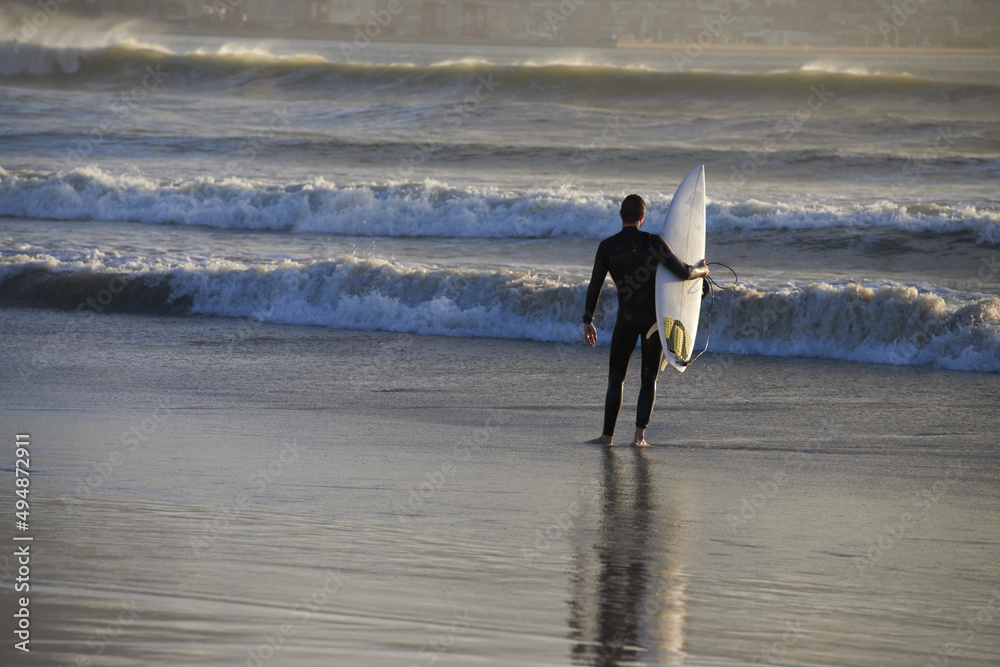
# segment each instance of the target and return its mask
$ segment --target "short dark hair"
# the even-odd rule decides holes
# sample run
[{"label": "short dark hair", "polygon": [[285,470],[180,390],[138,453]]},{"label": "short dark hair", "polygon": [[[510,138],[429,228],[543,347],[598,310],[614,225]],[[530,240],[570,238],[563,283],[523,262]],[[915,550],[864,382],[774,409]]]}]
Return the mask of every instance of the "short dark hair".
[{"label": "short dark hair", "polygon": [[645,210],[645,204],[643,199],[637,194],[630,194],[623,200],[620,210],[620,214],[623,224],[635,224],[644,216]]}]

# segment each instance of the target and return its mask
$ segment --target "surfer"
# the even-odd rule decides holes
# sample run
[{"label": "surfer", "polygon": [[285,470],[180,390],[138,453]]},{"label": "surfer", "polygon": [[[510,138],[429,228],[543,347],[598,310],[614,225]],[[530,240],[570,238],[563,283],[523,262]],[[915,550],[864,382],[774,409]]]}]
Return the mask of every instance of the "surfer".
[{"label": "surfer", "polygon": [[592,322],[606,275],[610,273],[617,289],[618,312],[610,344],[609,375],[605,406],[603,434],[592,442],[611,446],[615,426],[622,403],[623,385],[637,338],[641,338],[641,384],[638,400],[633,445],[645,446],[644,432],[649,420],[655,400],[656,380],[663,352],[659,336],[645,337],[646,332],[657,325],[654,292],[656,268],[660,263],[684,281],[707,277],[710,273],[703,258],[696,266],[689,265],[679,259],[660,236],[641,231],[645,213],[645,203],[639,195],[630,194],[623,201],[620,208],[622,227],[620,232],[603,240],[598,249],[588,290],[583,318],[585,339],[592,347],[596,346],[597,332]]}]

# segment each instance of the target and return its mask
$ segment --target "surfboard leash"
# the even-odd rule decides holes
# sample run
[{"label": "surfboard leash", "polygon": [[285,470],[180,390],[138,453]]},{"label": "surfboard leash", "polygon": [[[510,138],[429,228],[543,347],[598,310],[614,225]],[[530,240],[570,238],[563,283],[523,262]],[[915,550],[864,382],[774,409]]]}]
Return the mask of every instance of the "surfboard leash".
[{"label": "surfboard leash", "polygon": [[[708,262],[706,266],[720,266],[726,269],[732,273],[734,278],[733,287],[738,283],[738,276],[734,269],[724,263],[718,262]],[[712,287],[720,289],[725,289],[726,287],[719,285],[717,281],[709,275],[705,279]]]},{"label": "surfboard leash", "polygon": [[[708,349],[710,338],[712,315],[715,299],[715,290],[719,290],[726,289],[726,286],[722,286],[710,275],[704,278],[709,290],[710,302],[706,327],[706,338],[705,347],[684,365],[689,366],[703,354]],[[738,276],[734,269],[723,263],[719,262],[709,262],[706,266],[720,266],[730,271],[733,274],[734,280],[732,287],[738,284]]]}]

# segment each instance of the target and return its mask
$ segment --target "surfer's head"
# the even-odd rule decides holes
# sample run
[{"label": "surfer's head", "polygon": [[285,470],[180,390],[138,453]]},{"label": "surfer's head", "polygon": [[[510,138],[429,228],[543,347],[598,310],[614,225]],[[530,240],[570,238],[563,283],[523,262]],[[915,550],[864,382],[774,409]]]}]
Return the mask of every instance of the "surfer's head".
[{"label": "surfer's head", "polygon": [[630,194],[623,200],[620,210],[620,214],[623,225],[634,225],[638,224],[643,220],[645,212],[645,204],[643,199],[637,194]]}]

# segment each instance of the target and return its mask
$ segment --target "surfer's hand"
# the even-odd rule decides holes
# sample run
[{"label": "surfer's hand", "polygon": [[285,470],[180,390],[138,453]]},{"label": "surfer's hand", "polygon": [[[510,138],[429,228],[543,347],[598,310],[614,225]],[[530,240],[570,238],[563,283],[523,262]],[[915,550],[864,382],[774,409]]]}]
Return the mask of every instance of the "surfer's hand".
[{"label": "surfer's hand", "polygon": [[692,278],[694,279],[707,277],[710,273],[710,270],[708,269],[706,260],[704,258],[695,265],[695,270],[692,274]]},{"label": "surfer's hand", "polygon": [[593,324],[584,324],[584,336],[587,343],[592,347],[596,346],[597,333],[596,328]]}]

